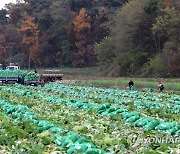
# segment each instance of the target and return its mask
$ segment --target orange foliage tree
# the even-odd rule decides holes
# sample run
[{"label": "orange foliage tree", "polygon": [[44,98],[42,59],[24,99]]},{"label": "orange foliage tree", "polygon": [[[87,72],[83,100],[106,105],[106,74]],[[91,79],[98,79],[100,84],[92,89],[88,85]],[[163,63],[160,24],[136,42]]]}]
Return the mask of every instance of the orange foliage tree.
[{"label": "orange foliage tree", "polygon": [[172,3],[172,0],[164,0],[163,3],[163,8],[171,7]]},{"label": "orange foliage tree", "polygon": [[37,57],[37,55],[39,47],[39,33],[40,31],[38,29],[38,25],[33,22],[34,18],[30,16],[26,13],[24,15],[24,21],[23,19],[21,27],[18,30],[18,32],[22,33],[23,38],[22,39],[22,43],[26,45],[27,46],[29,51],[28,55],[29,59],[29,63],[28,65],[30,69],[30,60],[32,60],[35,66],[36,65],[40,63],[40,62]]},{"label": "orange foliage tree", "polygon": [[88,42],[88,36],[90,36],[90,32],[91,26],[90,24],[91,20],[90,16],[88,16],[85,9],[83,8],[82,8],[79,13],[75,19],[74,23],[73,21],[74,26],[75,44],[77,51],[74,53],[74,57],[72,62],[73,64],[73,66],[80,67],[86,66],[88,62],[88,55],[90,55],[86,52],[89,52],[86,50]]}]

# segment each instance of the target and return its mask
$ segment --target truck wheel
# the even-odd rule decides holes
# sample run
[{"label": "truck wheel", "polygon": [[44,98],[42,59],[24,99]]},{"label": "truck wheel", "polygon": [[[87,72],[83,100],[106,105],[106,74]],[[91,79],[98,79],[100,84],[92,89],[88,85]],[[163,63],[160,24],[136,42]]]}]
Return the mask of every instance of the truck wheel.
[{"label": "truck wheel", "polygon": [[51,82],[54,82],[58,79],[56,77],[52,77],[51,80]]},{"label": "truck wheel", "polygon": [[49,78],[45,78],[44,81],[46,83],[50,82],[50,79]]}]

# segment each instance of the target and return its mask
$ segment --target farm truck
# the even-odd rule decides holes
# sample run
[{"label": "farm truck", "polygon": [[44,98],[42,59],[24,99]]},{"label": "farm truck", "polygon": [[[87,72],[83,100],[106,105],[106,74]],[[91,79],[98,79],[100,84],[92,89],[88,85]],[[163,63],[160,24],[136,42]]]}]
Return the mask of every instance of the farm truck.
[{"label": "farm truck", "polygon": [[42,73],[42,71],[40,74],[33,72],[31,72],[20,70],[20,67],[16,65],[12,64],[8,66],[7,66],[5,70],[0,70],[0,82],[3,84],[8,84],[19,83],[25,85],[34,85],[36,86],[40,84],[41,85],[43,85],[48,82],[55,82],[57,80],[62,80],[63,74],[46,73]]}]

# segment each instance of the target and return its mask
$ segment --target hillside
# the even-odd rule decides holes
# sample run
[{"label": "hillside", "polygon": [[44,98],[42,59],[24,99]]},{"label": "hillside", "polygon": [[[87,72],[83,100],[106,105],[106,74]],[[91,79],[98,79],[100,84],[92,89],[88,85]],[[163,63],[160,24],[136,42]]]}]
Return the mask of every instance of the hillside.
[{"label": "hillside", "polygon": [[0,62],[6,64],[12,61],[25,68],[32,66],[41,67],[78,67],[78,68],[94,66],[98,66],[99,71],[102,75],[115,76],[126,76],[147,77],[180,77],[180,14],[180,2],[176,0],[99,0],[101,1],[94,0],[25,0],[25,3],[8,4],[5,9],[0,10]]}]

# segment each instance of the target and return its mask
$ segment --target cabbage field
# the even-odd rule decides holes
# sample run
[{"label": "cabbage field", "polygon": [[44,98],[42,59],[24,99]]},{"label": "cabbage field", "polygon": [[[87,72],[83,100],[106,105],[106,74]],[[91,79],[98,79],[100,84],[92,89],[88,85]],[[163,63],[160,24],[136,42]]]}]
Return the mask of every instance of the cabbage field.
[{"label": "cabbage field", "polygon": [[172,92],[156,92],[133,90],[135,91],[99,88],[87,86],[82,87],[55,83],[51,83],[41,87],[25,86],[17,84],[0,87],[0,150],[4,153],[42,153],[46,154],[50,153],[84,154],[100,154],[143,153],[147,154],[174,153],[180,153],[180,95]]}]

